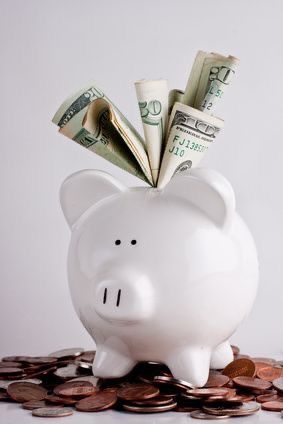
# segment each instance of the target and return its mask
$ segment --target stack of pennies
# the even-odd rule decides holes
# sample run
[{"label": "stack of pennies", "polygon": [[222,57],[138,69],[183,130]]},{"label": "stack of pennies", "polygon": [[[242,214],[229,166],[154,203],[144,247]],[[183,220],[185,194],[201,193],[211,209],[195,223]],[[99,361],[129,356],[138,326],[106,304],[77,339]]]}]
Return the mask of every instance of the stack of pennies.
[{"label": "stack of pennies", "polygon": [[156,362],[139,362],[129,374],[122,378],[105,379],[97,378],[92,375],[92,365],[96,351],[85,351],[81,348],[63,349],[42,357],[22,356],[11,356],[3,358],[0,362],[0,402],[18,402],[27,412],[39,417],[62,417],[71,415],[75,412],[95,412],[111,409],[132,413],[158,413],[170,411],[189,413],[192,418],[203,419],[224,419],[250,415],[262,410],[278,413],[283,412],[283,361],[277,361],[271,358],[256,358],[240,354],[237,346],[232,346],[235,359],[222,370],[211,370],[206,384],[201,388],[196,388],[189,382],[174,378],[167,366]]}]

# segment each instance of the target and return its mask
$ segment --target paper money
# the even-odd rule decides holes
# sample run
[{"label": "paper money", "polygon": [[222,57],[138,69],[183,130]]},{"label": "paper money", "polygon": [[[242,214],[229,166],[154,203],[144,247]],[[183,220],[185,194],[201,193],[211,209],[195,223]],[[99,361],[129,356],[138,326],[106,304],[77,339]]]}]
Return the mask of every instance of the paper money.
[{"label": "paper money", "polygon": [[196,57],[188,80],[183,99],[183,103],[205,112],[211,114],[217,102],[222,96],[226,88],[230,83],[234,75],[239,62],[239,60],[232,56],[225,56],[215,53],[208,53],[201,51],[199,51]]},{"label": "paper money", "polygon": [[165,138],[168,116],[168,86],[167,81],[163,79],[157,80],[140,80],[135,83],[136,92],[144,131],[145,141],[152,173],[153,181],[156,185],[160,164],[160,158]]},{"label": "paper money", "polygon": [[167,80],[142,80],[135,83],[136,90],[145,138],[145,142],[125,117],[107,96],[94,84],[90,84],[66,100],[60,107],[53,118],[53,122],[58,125],[61,133],[109,161],[153,186],[163,188],[175,173],[198,165],[198,164],[224,124],[222,120],[211,115],[217,102],[222,96],[233,77],[239,61],[235,57],[199,51],[194,62],[185,91],[174,89],[168,94]]},{"label": "paper money", "polygon": [[153,183],[149,161],[143,145],[143,140],[125,117],[114,105],[102,91],[94,84],[90,84],[66,100],[60,107],[54,116],[52,121],[59,126],[59,131],[68,137],[81,145],[98,154],[107,160],[142,179],[152,185]]},{"label": "paper money", "polygon": [[184,93],[182,90],[176,89],[172,89],[171,91],[170,89],[168,100],[168,116],[170,117],[174,104],[177,102],[183,103],[183,99]]},{"label": "paper money", "polygon": [[221,119],[214,117],[196,109],[178,102],[174,104],[169,123],[168,141],[163,155],[157,187],[161,190],[167,184],[175,173],[189,169],[198,165],[200,161],[209,147],[215,139],[221,128],[223,127],[224,123]]}]

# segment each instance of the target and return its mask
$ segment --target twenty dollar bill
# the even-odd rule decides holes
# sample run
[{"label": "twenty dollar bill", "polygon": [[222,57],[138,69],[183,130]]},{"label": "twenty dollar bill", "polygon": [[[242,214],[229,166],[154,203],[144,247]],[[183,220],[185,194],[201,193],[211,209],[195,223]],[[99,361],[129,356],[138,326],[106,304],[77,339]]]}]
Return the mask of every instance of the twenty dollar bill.
[{"label": "twenty dollar bill", "polygon": [[197,166],[200,161],[209,147],[214,141],[221,128],[223,127],[224,123],[220,118],[213,117],[191,107],[178,102],[176,102],[172,111],[169,123],[168,139],[162,161],[157,187],[161,189],[167,184],[175,173]]}]

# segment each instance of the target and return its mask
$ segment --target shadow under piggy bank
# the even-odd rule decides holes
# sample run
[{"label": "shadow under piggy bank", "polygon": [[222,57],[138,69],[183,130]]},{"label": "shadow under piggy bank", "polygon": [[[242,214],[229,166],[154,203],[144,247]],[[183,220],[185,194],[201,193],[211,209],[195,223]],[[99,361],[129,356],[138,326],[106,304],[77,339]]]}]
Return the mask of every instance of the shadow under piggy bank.
[{"label": "shadow under piggy bank", "polygon": [[235,200],[232,188],[228,181],[216,171],[203,168],[196,168],[186,172],[176,174],[163,190],[143,187],[129,189],[105,172],[86,170],[73,174],[64,181],[60,193],[63,212],[72,232],[68,258],[68,276],[73,304],[84,325],[97,344],[97,352],[93,367],[93,375],[104,378],[120,377],[126,374],[140,361],[154,361],[166,364],[176,378],[188,381],[195,386],[203,386],[208,378],[209,368],[223,368],[234,359],[228,339],[250,310],[256,295],[258,280],[258,263],[255,245],[247,227],[235,210]]}]

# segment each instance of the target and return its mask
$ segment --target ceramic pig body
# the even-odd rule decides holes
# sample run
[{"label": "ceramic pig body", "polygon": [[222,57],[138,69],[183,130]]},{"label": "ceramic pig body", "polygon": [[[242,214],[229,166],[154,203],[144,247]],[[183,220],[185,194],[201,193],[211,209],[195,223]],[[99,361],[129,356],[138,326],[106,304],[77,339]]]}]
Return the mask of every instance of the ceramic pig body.
[{"label": "ceramic pig body", "polygon": [[68,261],[68,274],[72,300],[78,315],[98,346],[93,368],[94,375],[101,377],[120,377],[129,372],[138,361],[155,361],[167,364],[176,378],[186,380],[197,386],[202,386],[207,380],[209,368],[221,368],[234,359],[228,339],[249,311],[256,295],[258,276],[258,265],[255,245],[248,229],[235,210],[234,192],[226,179],[214,171],[200,168],[176,175],[163,190],[148,188],[126,188],[108,174],[92,170],[82,171],[71,176],[63,183],[61,191],[61,203],[66,218],[72,230]]}]

